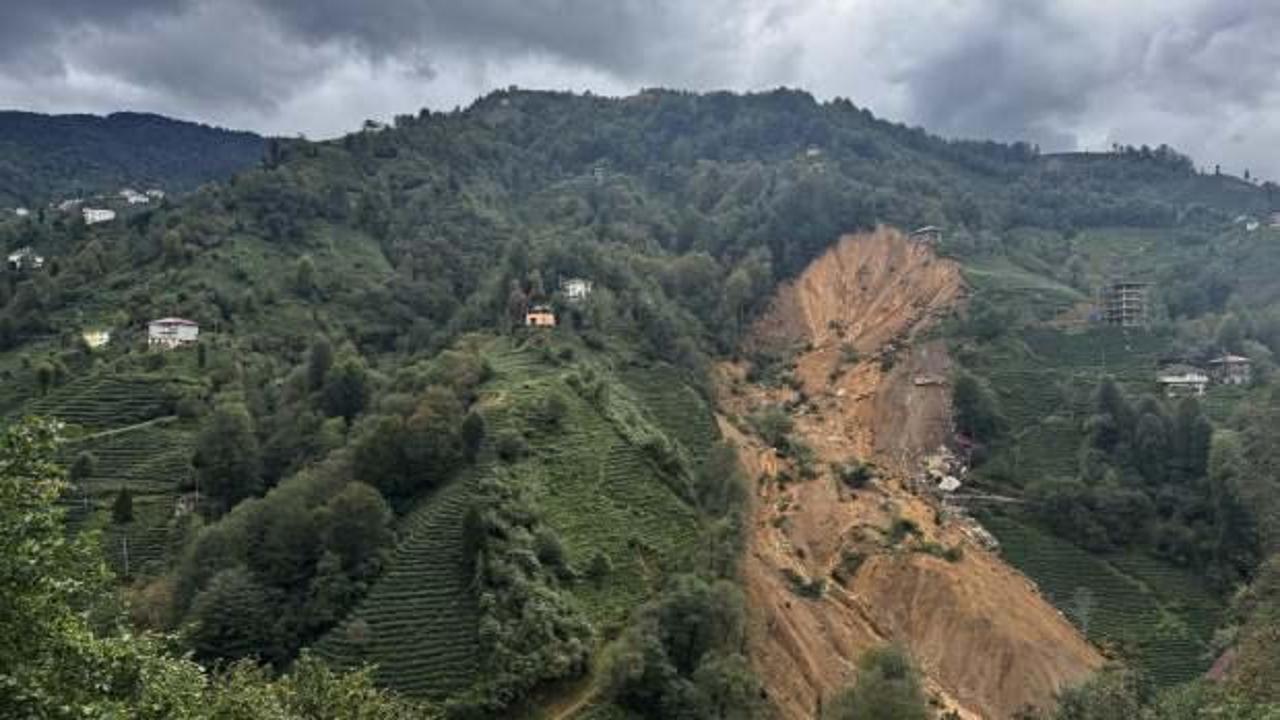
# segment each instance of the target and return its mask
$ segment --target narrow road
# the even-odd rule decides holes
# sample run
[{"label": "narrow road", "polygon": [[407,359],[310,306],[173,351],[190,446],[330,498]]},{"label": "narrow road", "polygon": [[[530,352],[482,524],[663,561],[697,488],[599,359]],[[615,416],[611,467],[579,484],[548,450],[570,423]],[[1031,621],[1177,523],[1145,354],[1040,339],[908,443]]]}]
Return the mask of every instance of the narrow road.
[{"label": "narrow road", "polygon": [[68,445],[89,441],[126,433],[154,425],[166,424],[177,420],[177,415],[170,415],[157,418],[131,425],[90,434],[67,440]]}]

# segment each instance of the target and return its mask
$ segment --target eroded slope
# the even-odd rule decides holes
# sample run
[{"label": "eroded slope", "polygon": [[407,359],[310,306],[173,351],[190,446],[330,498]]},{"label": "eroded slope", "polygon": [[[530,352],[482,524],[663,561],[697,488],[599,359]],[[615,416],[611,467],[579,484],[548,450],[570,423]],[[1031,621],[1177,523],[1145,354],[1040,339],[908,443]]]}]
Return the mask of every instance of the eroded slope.
[{"label": "eroded slope", "polygon": [[[967,717],[1007,718],[1024,705],[1046,705],[1060,686],[1080,679],[1102,662],[1100,656],[1027,580],[982,546],[980,529],[965,517],[942,512],[935,500],[910,489],[924,457],[949,439],[949,360],[943,343],[922,341],[922,331],[951,310],[964,294],[959,268],[891,228],[844,238],[793,282],[781,288],[770,311],[757,324],[750,343],[767,349],[796,348],[793,383],[779,388],[747,382],[744,366],[721,367],[722,407],[740,419],[771,403],[787,407],[794,424],[793,436],[813,449],[816,478],[794,481],[799,469],[749,432],[725,420],[724,433],[739,445],[745,466],[759,482],[754,499],[754,522],[743,571],[751,612],[749,632],[752,659],[783,718],[812,718],[822,702],[854,679],[854,663],[866,649],[888,642],[902,642],[923,668],[932,694],[944,705]],[[877,479],[855,490],[834,478],[833,464],[875,462]],[[819,581],[825,582],[820,598],[805,596]]]}]

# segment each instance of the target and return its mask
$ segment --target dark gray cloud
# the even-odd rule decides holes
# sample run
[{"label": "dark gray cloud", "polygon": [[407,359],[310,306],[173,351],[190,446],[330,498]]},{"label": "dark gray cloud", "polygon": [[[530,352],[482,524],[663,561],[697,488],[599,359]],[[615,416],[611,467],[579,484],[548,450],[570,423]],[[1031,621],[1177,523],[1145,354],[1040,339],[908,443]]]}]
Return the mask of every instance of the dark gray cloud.
[{"label": "dark gray cloud", "polygon": [[608,0],[6,0],[0,19],[0,105],[51,111],[106,111],[128,106],[272,132],[328,135],[356,127],[363,118],[464,104],[489,89],[510,84],[622,94],[650,85],[747,90],[784,84],[808,88],[821,97],[844,96],[886,115],[953,135],[1030,140],[1050,149],[1167,142],[1192,153],[1201,163],[1280,176],[1280,157],[1271,156],[1280,132],[1280,4],[1241,0],[963,0]]}]

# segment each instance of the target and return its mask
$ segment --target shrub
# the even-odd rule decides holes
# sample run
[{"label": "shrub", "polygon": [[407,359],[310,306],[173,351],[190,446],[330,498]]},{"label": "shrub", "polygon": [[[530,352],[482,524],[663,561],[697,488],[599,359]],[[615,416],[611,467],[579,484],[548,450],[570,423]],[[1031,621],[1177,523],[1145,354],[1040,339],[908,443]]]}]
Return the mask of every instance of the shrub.
[{"label": "shrub", "polygon": [[874,477],[872,466],[857,460],[852,460],[835,466],[833,470],[838,480],[847,487],[857,490],[865,487]]},{"label": "shrub", "polygon": [[784,568],[782,572],[788,581],[793,592],[799,596],[811,599],[821,598],[825,591],[826,581],[822,578],[809,578],[790,568]]},{"label": "shrub", "polygon": [[528,444],[522,435],[514,431],[504,431],[498,435],[495,443],[496,451],[502,460],[509,463],[517,461],[525,456],[528,451]]},{"label": "shrub", "polygon": [[919,535],[920,531],[916,523],[910,519],[899,517],[894,519],[888,533],[888,537],[890,545],[897,545],[910,535]]}]

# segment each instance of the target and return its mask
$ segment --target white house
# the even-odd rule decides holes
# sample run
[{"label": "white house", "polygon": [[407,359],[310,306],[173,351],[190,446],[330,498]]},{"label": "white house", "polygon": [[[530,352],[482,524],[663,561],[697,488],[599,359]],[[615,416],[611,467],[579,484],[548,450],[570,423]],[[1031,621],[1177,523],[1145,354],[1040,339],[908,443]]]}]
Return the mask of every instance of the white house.
[{"label": "white house", "polygon": [[110,330],[102,329],[92,329],[83,331],[82,337],[86,345],[93,350],[104,346],[108,344],[110,340],[111,334]]},{"label": "white house", "polygon": [[152,320],[148,326],[148,346],[153,347],[159,347],[163,349],[169,349],[197,342],[199,333],[199,325],[194,321],[173,317]]},{"label": "white house", "polygon": [[150,199],[147,195],[134,190],[130,188],[126,188],[119,191],[119,195],[130,205],[139,204],[144,204],[149,203]]},{"label": "white house", "polygon": [[28,217],[30,214],[30,210],[24,207],[14,208],[13,213],[18,217]]},{"label": "white house", "polygon": [[930,225],[915,229],[910,234],[911,239],[928,244],[937,244],[941,242],[942,238],[942,232],[941,228]]},{"label": "white house", "polygon": [[1204,371],[1190,366],[1176,365],[1164,369],[1157,376],[1157,381],[1164,389],[1167,396],[1171,398],[1194,396],[1203,396],[1210,378]]},{"label": "white house", "polygon": [[44,258],[36,254],[29,245],[7,255],[7,262],[9,270],[14,271],[20,271],[26,269],[39,269],[43,266]]},{"label": "white house", "polygon": [[73,198],[59,202],[56,207],[60,212],[69,212],[83,203],[82,198]]},{"label": "white house", "polygon": [[83,208],[82,213],[84,218],[84,222],[88,225],[110,221],[115,219],[116,215],[115,210],[105,209]]},{"label": "white house", "polygon": [[584,299],[592,292],[593,286],[592,281],[581,278],[571,278],[562,282],[561,287],[567,299],[571,301],[576,301]]},{"label": "white house", "polygon": [[1220,384],[1241,385],[1248,384],[1252,376],[1252,364],[1249,358],[1236,355],[1227,354],[1209,361],[1210,371],[1215,382]]},{"label": "white house", "polygon": [[144,194],[149,198],[155,200],[162,200],[167,195],[164,191],[160,189],[148,189]]}]

